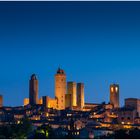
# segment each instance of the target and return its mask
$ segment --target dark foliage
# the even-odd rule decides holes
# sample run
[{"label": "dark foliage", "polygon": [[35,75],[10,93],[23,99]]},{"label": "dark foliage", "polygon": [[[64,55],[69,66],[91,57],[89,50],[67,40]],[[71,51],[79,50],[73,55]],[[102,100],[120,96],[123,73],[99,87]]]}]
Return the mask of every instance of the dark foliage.
[{"label": "dark foliage", "polygon": [[22,120],[21,123],[17,124],[14,124],[3,126],[0,127],[0,138],[3,139],[1,138],[6,139],[14,139],[18,138],[20,139],[27,138],[27,136],[32,130],[31,124],[30,123],[28,119],[26,118]]}]

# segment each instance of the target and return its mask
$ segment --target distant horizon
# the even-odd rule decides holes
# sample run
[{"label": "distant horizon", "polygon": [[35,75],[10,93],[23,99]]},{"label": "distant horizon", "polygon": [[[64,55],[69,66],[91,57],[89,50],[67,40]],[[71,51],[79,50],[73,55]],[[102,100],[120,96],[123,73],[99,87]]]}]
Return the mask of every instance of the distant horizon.
[{"label": "distant horizon", "polygon": [[0,53],[1,66],[0,73],[0,93],[4,98],[4,105],[15,106],[23,105],[23,99],[29,96],[29,79],[31,74],[36,73],[39,81],[39,97],[46,95],[54,98],[54,74],[59,66],[66,71],[67,81],[83,82],[85,85],[85,102],[96,103],[109,102],[109,86],[113,83],[118,83],[120,87],[120,105],[123,106],[125,98],[139,98],[140,88],[139,83],[140,85],[140,40],[139,42],[140,34],[140,2],[109,1],[105,2],[97,1],[84,1],[78,2],[74,1],[68,2],[61,1],[51,2],[46,1],[40,2],[26,1],[18,2],[20,1],[11,2],[1,1],[0,4]]}]

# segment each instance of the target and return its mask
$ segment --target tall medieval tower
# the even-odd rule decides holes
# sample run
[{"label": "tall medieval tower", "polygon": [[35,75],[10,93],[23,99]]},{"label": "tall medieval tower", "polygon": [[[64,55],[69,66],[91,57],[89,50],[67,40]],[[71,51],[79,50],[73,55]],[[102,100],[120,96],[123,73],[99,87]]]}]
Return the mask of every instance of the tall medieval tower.
[{"label": "tall medieval tower", "polygon": [[56,109],[61,110],[65,109],[65,102],[66,88],[66,76],[64,70],[63,70],[59,68],[58,68],[57,72],[55,76],[55,96],[57,100],[57,102]]},{"label": "tall medieval tower", "polygon": [[77,106],[82,110],[85,104],[84,101],[84,84],[82,83],[77,83]]},{"label": "tall medieval tower", "polygon": [[3,105],[3,97],[4,96],[0,95],[0,107],[4,106]]},{"label": "tall medieval tower", "polygon": [[110,102],[114,107],[115,108],[119,108],[119,85],[115,84],[111,84],[113,85],[110,85]]},{"label": "tall medieval tower", "polygon": [[31,77],[30,81],[29,82],[29,104],[32,105],[38,104],[38,81],[35,74],[34,73]]},{"label": "tall medieval tower", "polygon": [[67,94],[71,94],[71,100],[70,98],[71,106],[77,106],[77,101],[76,88],[76,83],[74,82],[67,82]]}]

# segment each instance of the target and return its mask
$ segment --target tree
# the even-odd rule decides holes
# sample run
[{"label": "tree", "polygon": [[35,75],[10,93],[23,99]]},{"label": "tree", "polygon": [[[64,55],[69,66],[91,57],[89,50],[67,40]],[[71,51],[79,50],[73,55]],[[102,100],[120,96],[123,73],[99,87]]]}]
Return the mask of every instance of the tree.
[{"label": "tree", "polygon": [[15,138],[20,139],[27,138],[28,134],[32,131],[32,127],[30,121],[26,118],[24,119],[18,124],[13,124],[5,126],[0,127],[0,138],[11,139],[11,138],[13,139],[17,139]]},{"label": "tree", "polygon": [[33,136],[33,138],[39,138],[37,139],[42,138],[48,139],[49,138],[53,138],[54,134],[53,136],[53,129],[48,125],[43,124],[42,126],[38,127]]},{"label": "tree", "polygon": [[137,128],[130,130],[129,133],[129,138],[132,139],[130,138],[135,139],[140,139],[140,130]]}]

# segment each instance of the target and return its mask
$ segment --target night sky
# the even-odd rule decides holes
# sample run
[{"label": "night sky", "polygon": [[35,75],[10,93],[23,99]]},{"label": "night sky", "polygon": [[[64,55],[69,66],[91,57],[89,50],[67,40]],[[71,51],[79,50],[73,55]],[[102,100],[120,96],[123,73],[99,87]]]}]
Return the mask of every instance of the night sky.
[{"label": "night sky", "polygon": [[133,97],[140,98],[140,2],[0,2],[0,94],[2,94],[4,98],[4,106],[14,106],[23,105],[23,98],[28,97],[29,91],[28,87],[29,85],[29,80],[32,73],[36,74],[39,81],[39,96],[48,95],[54,98],[54,75],[60,66],[65,72],[67,76],[67,81],[83,82],[85,85],[85,101],[87,102],[100,103],[104,101],[109,102],[109,85],[113,83],[118,83],[120,86],[120,97],[121,105],[124,105],[124,98]]}]

